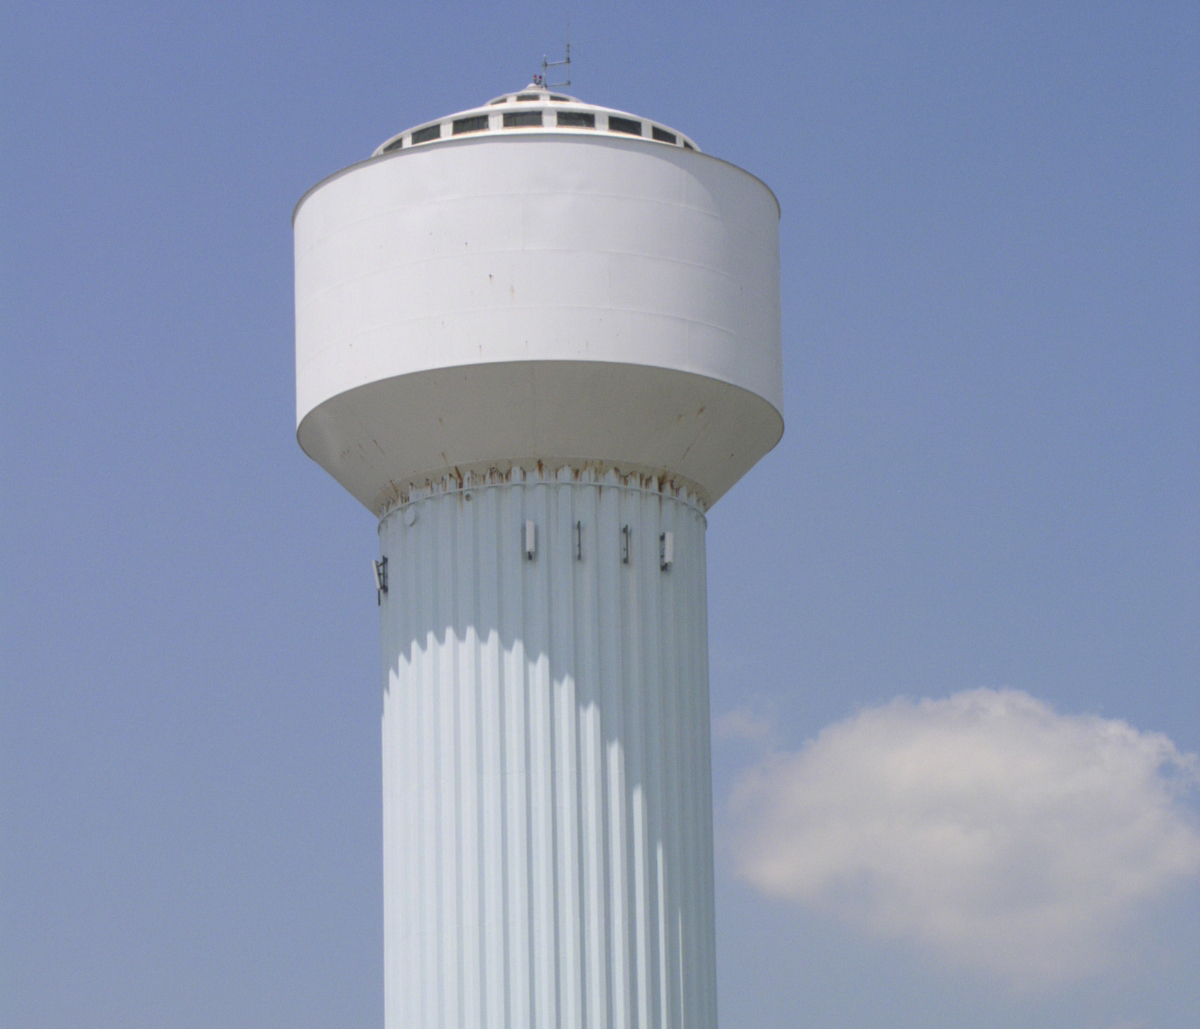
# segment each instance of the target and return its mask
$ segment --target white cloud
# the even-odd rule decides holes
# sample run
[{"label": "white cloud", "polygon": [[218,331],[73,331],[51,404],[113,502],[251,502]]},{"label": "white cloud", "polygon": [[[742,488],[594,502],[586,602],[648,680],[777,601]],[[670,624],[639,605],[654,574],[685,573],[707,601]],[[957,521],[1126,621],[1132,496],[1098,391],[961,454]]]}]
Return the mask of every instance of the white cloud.
[{"label": "white cloud", "polygon": [[774,738],[774,726],[769,719],[761,717],[745,707],[738,707],[713,720],[712,730],[714,740],[738,740],[762,745],[770,743]]},{"label": "white cloud", "polygon": [[796,753],[772,753],[738,778],[731,799],[732,848],[737,873],[763,894],[821,907],[883,936],[915,941],[957,963],[988,970],[1026,986],[1096,973],[1111,959],[1115,931],[1141,904],[1200,872],[1200,835],[1181,794],[1197,784],[1197,757],[1181,754],[1166,736],[1097,717],[1060,715],[1022,691],[978,689],[939,700],[897,700],[828,727]]}]

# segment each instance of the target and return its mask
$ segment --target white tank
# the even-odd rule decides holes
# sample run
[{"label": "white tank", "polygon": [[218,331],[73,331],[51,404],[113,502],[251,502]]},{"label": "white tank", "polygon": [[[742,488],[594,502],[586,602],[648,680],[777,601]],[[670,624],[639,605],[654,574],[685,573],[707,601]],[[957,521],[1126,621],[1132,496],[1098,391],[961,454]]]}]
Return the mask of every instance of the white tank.
[{"label": "white tank", "polygon": [[703,513],[776,443],[782,432],[777,201],[765,184],[660,123],[533,87],[392,137],[372,157],[319,183],[300,201],[295,216],[298,439],[305,450],[380,518],[383,651],[385,994],[389,1027],[713,1027],[716,1021]]}]

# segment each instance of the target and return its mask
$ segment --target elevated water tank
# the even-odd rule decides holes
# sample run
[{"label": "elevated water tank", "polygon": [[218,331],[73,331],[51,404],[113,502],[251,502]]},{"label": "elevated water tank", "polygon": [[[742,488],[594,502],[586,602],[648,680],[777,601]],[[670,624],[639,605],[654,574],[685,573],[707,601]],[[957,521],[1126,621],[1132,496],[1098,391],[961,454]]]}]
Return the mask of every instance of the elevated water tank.
[{"label": "elevated water tank", "polygon": [[647,119],[532,88],[409,131],[384,144],[371,159],[331,176],[305,194],[295,213],[298,438],[303,449],[376,514],[450,469],[458,473],[532,465],[615,468],[676,480],[710,505],[776,443],[782,432],[777,201],[764,183],[733,165],[702,153],[689,138]]},{"label": "elevated water tank", "polygon": [[381,519],[375,579],[382,619],[385,1018],[388,1029],[609,1029],[712,1029],[716,1023],[712,826],[704,514],[782,435],[778,205],[765,184],[662,123],[533,87],[390,137],[371,157],[315,185],[295,210],[298,439],[304,450]]}]

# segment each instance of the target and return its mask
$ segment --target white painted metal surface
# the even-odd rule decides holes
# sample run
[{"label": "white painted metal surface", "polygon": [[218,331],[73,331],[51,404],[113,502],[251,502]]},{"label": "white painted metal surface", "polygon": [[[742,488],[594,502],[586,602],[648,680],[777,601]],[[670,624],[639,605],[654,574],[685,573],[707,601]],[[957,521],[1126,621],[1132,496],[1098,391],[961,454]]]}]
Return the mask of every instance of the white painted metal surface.
[{"label": "white painted metal surface", "polygon": [[762,182],[649,120],[540,93],[515,95],[397,135],[368,160],[314,186],[296,208],[297,435],[305,450],[380,518],[381,560],[375,571],[382,626],[386,1029],[713,1029],[716,1023],[711,810],[703,512],[776,443],[782,432],[777,203]]},{"label": "white painted metal surface", "polygon": [[[704,545],[705,520],[693,496],[660,491],[656,482],[561,470],[555,475],[443,479],[382,520],[380,534],[391,585],[383,600],[385,683],[383,716],[386,1022],[392,1029],[534,1027],[686,1029],[716,1025]],[[669,531],[674,546],[670,570],[661,568],[660,540]],[[537,526],[536,554],[527,558],[525,523]]]},{"label": "white painted metal surface", "polygon": [[694,151],[614,134],[475,134],[400,150],[355,166],[315,187],[300,204],[295,217],[298,435],[302,447],[369,508],[379,514],[441,470],[606,462],[623,470],[676,477],[710,505],[776,443],[782,432],[777,202],[761,181],[729,164]]}]

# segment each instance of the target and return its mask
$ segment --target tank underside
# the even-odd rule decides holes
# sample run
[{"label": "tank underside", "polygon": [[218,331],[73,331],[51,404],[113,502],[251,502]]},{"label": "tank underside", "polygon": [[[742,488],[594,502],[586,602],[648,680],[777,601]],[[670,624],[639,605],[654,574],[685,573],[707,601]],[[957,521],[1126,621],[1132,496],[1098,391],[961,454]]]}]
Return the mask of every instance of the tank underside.
[{"label": "tank underside", "polygon": [[558,466],[603,469],[661,477],[693,490],[707,509],[780,439],[783,420],[774,406],[747,390],[704,376],[648,366],[583,361],[526,361],[433,370],[374,382],[331,398],[306,415],[297,432],[300,445],[364,505],[380,516],[420,487],[447,474]]}]

